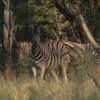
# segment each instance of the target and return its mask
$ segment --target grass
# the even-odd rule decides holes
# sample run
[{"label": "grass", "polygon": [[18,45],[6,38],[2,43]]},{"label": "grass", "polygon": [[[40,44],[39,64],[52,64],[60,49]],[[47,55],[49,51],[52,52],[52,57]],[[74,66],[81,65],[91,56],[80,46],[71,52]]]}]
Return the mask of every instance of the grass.
[{"label": "grass", "polygon": [[92,79],[89,78],[89,77],[82,82],[83,83],[78,83],[74,81],[69,81],[68,84],[64,84],[64,83],[60,81],[58,82],[51,81],[51,82],[38,81],[34,79],[30,78],[27,76],[23,76],[21,77],[20,77],[16,80],[11,81],[11,80],[8,81],[4,80],[1,76],[0,81],[0,100],[100,100],[100,91],[95,85],[95,84]]}]

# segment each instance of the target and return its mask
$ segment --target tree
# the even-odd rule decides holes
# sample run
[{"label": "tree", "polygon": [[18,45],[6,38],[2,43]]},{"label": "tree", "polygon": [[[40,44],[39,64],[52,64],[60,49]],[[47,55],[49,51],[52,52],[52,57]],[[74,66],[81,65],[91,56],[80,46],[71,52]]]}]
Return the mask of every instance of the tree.
[{"label": "tree", "polygon": [[[76,1],[64,0],[53,0],[51,1],[58,10],[63,14],[67,21],[68,20],[75,31],[76,29],[77,31],[80,35],[80,36],[83,37],[81,35],[84,34],[86,35],[88,39],[92,44],[93,46],[99,48],[99,46],[96,42],[91,35],[91,33],[88,27],[87,28],[87,24],[84,18],[80,9],[81,2],[82,3],[86,2],[85,1],[81,1],[77,2],[79,1],[74,2]],[[82,37],[81,39],[82,40],[83,40]],[[75,22],[78,21],[80,22]],[[83,29],[83,33],[82,31]]]},{"label": "tree", "polygon": [[11,53],[12,49],[13,37],[13,16],[11,10],[11,1],[9,0],[3,0],[4,8],[3,24],[3,52],[4,50],[3,59],[3,68],[5,69],[4,74],[5,72],[5,77],[9,78],[7,77],[9,76],[10,77],[12,73],[11,68]]}]

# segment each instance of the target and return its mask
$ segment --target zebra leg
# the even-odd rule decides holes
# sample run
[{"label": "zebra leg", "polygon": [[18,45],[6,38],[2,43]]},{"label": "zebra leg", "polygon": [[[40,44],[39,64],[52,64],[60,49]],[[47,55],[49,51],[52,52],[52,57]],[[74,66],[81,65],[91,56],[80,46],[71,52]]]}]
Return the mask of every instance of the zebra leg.
[{"label": "zebra leg", "polygon": [[58,81],[58,78],[54,70],[52,68],[51,73],[53,78],[57,81]]},{"label": "zebra leg", "polygon": [[67,71],[66,73],[67,68],[66,67],[62,67],[62,71],[63,79],[67,84]]},{"label": "zebra leg", "polygon": [[64,63],[62,64],[61,64],[62,76],[64,82],[67,83],[67,69],[68,63]]},{"label": "zebra leg", "polygon": [[34,67],[32,67],[32,71],[35,78],[37,77],[36,72],[36,68]]},{"label": "zebra leg", "polygon": [[43,80],[45,72],[45,67],[43,65],[40,69],[40,75],[39,79]]}]

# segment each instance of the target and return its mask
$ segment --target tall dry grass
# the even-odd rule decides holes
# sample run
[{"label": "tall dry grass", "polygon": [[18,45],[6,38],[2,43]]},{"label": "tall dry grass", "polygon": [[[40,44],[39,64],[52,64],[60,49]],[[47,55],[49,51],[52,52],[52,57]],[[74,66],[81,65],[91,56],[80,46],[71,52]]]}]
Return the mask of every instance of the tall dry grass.
[{"label": "tall dry grass", "polygon": [[30,78],[27,76],[24,76],[20,77],[16,80],[10,80],[8,81],[4,80],[1,76],[0,81],[0,100],[100,100],[100,91],[96,86],[93,80],[88,77],[86,78],[81,82],[69,81],[68,84],[65,84],[61,81],[57,82],[51,81],[52,82],[45,81],[41,81],[34,79]]}]

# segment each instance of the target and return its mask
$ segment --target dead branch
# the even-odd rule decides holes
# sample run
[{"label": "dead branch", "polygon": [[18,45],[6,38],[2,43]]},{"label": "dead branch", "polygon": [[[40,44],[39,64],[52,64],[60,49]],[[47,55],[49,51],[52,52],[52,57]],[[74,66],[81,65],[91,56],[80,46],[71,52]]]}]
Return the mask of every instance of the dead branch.
[{"label": "dead branch", "polygon": [[87,26],[86,22],[78,6],[75,6],[75,7],[77,11],[77,13],[80,19],[82,28],[84,30],[85,34],[92,45],[96,48],[100,48],[100,47],[93,37],[91,32]]},{"label": "dead branch", "polygon": [[3,0],[4,5],[7,6],[7,4],[6,4],[5,0]]},{"label": "dead branch", "polygon": [[52,32],[56,38],[56,40],[59,40],[59,35],[58,37],[56,33],[52,28],[51,30]]}]

